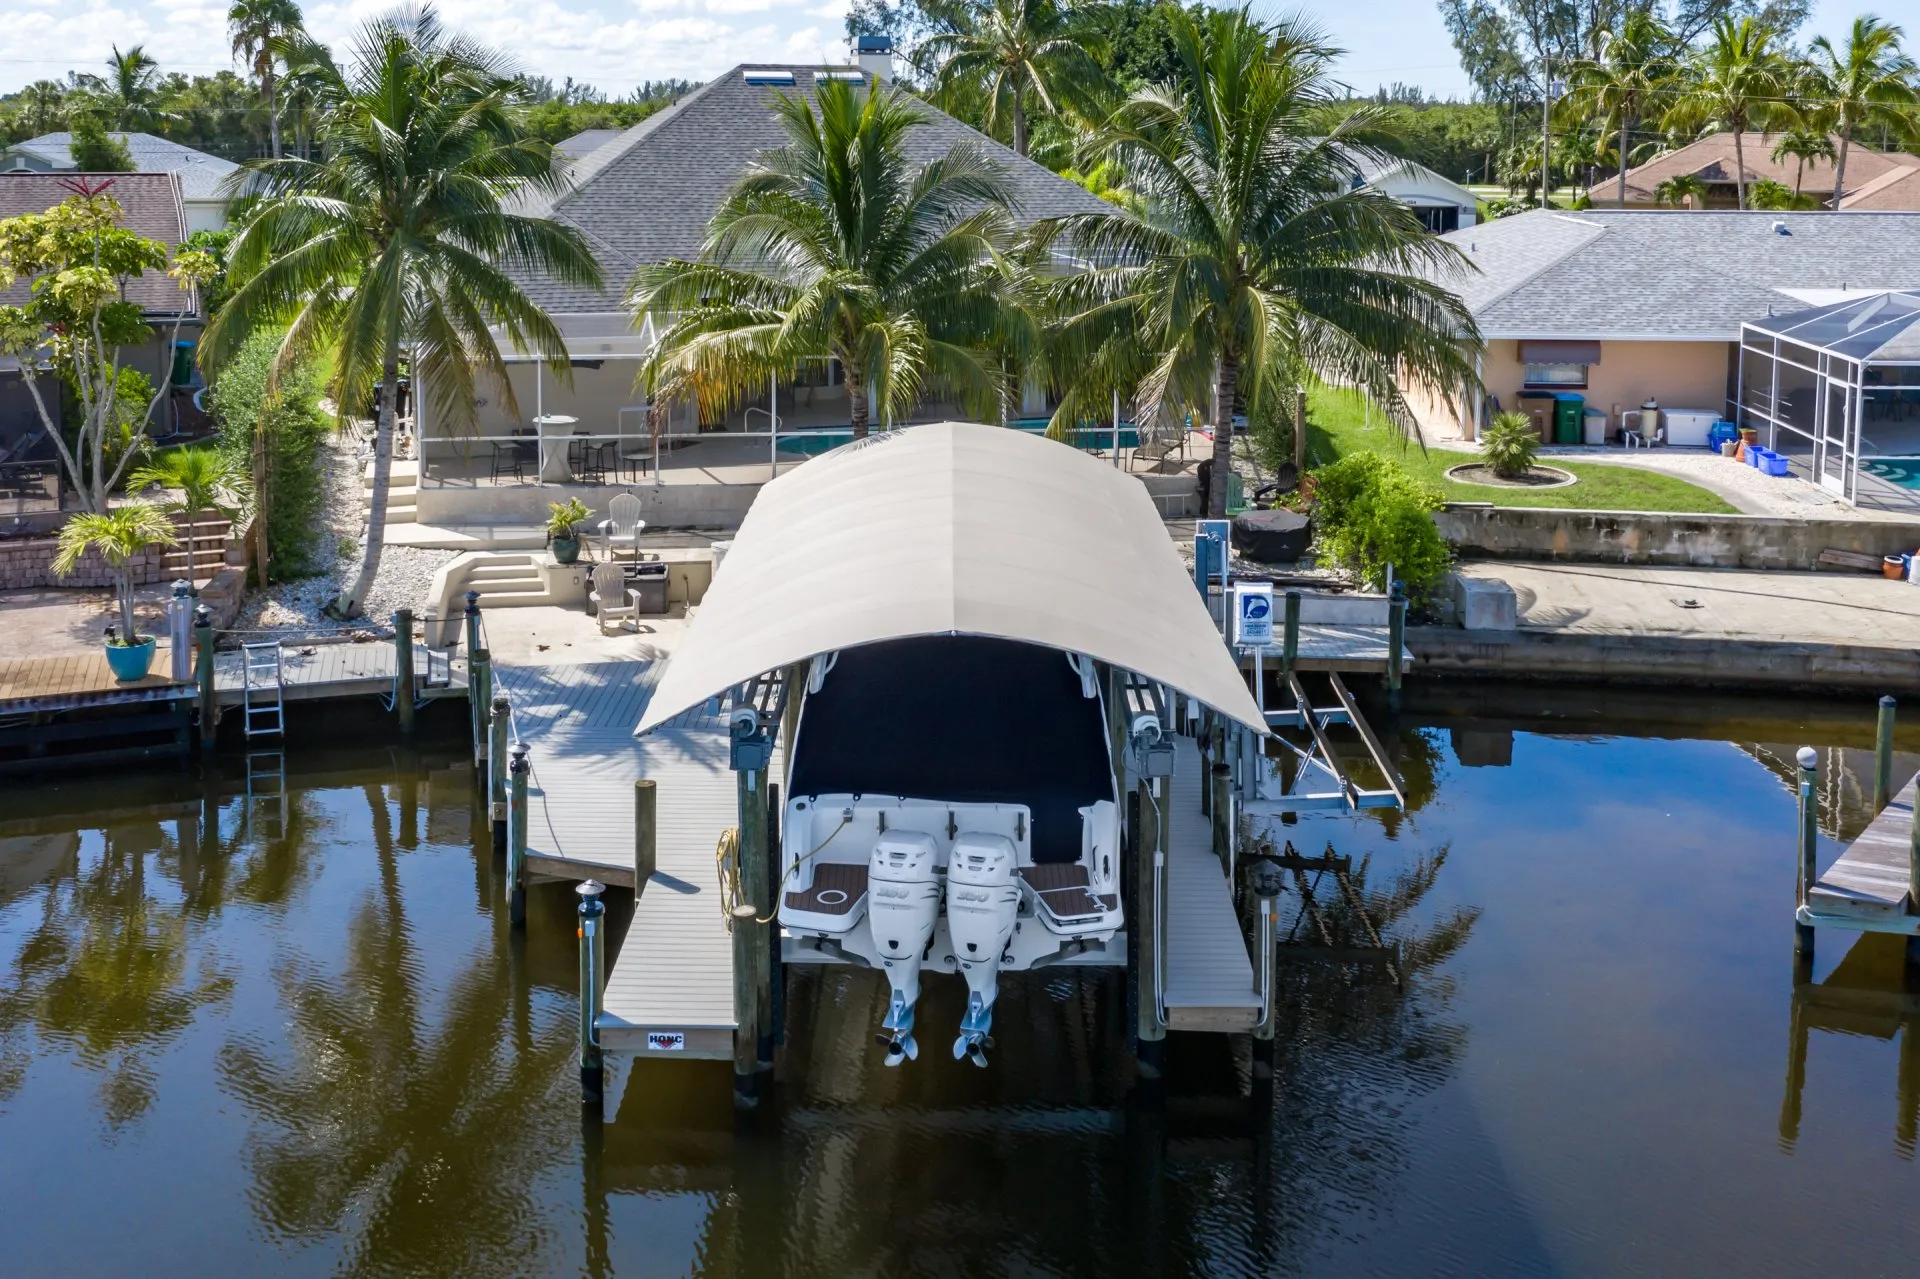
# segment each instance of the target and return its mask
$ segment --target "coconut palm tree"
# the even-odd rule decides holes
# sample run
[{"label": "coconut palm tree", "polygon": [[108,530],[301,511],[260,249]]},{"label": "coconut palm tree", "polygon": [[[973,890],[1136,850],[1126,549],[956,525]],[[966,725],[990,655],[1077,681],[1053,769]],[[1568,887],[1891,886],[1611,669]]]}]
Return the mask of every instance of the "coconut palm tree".
[{"label": "coconut palm tree", "polygon": [[161,79],[157,61],[145,52],[143,45],[134,45],[123,54],[115,44],[108,62],[108,77],[87,76],[85,81],[89,89],[97,95],[115,130],[126,132],[139,130],[164,118],[166,113],[162,109]]},{"label": "coconut palm tree", "polygon": [[42,79],[26,86],[20,93],[20,101],[29,114],[33,134],[38,135],[47,132],[62,116],[66,93],[62,86],[54,81]]},{"label": "coconut palm tree", "polygon": [[1825,35],[1812,40],[1809,51],[1808,102],[1830,118],[1838,140],[1832,207],[1839,208],[1843,196],[1847,154],[1854,135],[1865,126],[1884,125],[1909,134],[1915,133],[1915,108],[1920,105],[1920,66],[1900,48],[1902,29],[1871,15],[1856,17],[1843,46],[1837,49]]},{"label": "coconut palm tree", "polygon": [[227,14],[233,54],[251,68],[259,84],[261,97],[268,119],[271,155],[276,159],[282,155],[277,95],[277,55],[273,42],[291,34],[302,27],[302,13],[295,0],[235,0]]},{"label": "coconut palm tree", "polygon": [[1830,135],[1825,130],[1796,129],[1786,132],[1772,150],[1771,157],[1774,162],[1783,164],[1788,157],[1796,160],[1796,178],[1792,193],[1796,203],[1801,197],[1806,164],[1811,160],[1836,160],[1836,150]]},{"label": "coconut palm tree", "polygon": [[1095,53],[1095,37],[1075,25],[1073,10],[1055,0],[990,0],[970,9],[960,29],[937,33],[921,45],[915,60],[935,69],[943,98],[970,91],[984,95],[987,132],[997,133],[1004,124],[1010,128],[1013,149],[1022,156],[1029,152],[1028,105],[1030,100],[1050,114],[1059,114],[1071,103],[1086,103],[1106,79]]},{"label": "coconut palm tree", "polygon": [[547,361],[564,384],[570,377],[563,338],[550,317],[529,299],[518,280],[535,273],[581,287],[599,287],[600,270],[583,238],[572,228],[507,208],[516,194],[551,195],[565,188],[550,147],[522,128],[523,82],[503,57],[445,30],[430,7],[377,17],[358,31],[343,69],[324,45],[297,31],[280,44],[292,77],[314,95],[319,160],[285,157],[252,162],[231,180],[228,194],[257,190],[260,204],[230,246],[230,271],[243,281],[205,333],[205,348],[217,366],[260,327],[287,326],[276,360],[276,376],[328,347],[336,363],[335,401],[344,407],[365,402],[379,383],[369,525],[356,581],[328,608],[341,617],[358,615],[378,573],[391,477],[398,379],[403,351],[411,351],[411,373],[438,420],[455,426],[474,421],[477,373],[496,388],[509,413],[518,412],[494,330]]},{"label": "coconut palm tree", "polygon": [[1689,208],[1703,208],[1707,192],[1705,181],[1695,174],[1682,174],[1661,182],[1656,188],[1654,193],[1657,204],[1678,208],[1684,201]]},{"label": "coconut palm tree", "polygon": [[1673,35],[1653,12],[1637,10],[1628,15],[1618,29],[1603,33],[1597,57],[1576,62],[1571,69],[1569,94],[1562,100],[1562,111],[1600,122],[1602,143],[1610,132],[1615,141],[1618,161],[1617,202],[1624,209],[1626,197],[1626,173],[1631,164],[1632,138],[1641,119],[1658,109],[1676,67],[1671,55]]},{"label": "coconut palm tree", "polygon": [[[1469,351],[1479,337],[1469,310],[1435,279],[1466,267],[1450,243],[1427,234],[1410,209],[1359,180],[1362,160],[1392,163],[1378,147],[1383,116],[1371,107],[1347,113],[1329,69],[1338,52],[1298,19],[1267,26],[1243,10],[1194,13],[1168,8],[1167,19],[1180,76],[1176,82],[1137,91],[1095,139],[1098,159],[1114,158],[1145,205],[1144,216],[1095,212],[1042,223],[1040,242],[1061,235],[1100,266],[1059,282],[1056,369],[1099,371],[1095,381],[1132,380],[1132,398],[1149,415],[1166,404],[1195,409],[1215,422],[1210,510],[1224,510],[1235,399],[1291,393],[1290,368],[1369,392],[1403,431],[1413,426],[1401,379],[1452,390],[1477,384]],[[1055,414],[1055,430],[1096,408],[1077,377]]]},{"label": "coconut palm tree", "polygon": [[1798,116],[1788,100],[1796,79],[1791,65],[1777,47],[1780,32],[1758,19],[1721,17],[1714,21],[1712,38],[1695,54],[1678,87],[1665,119],[1669,128],[1723,130],[1731,133],[1734,140],[1738,208],[1748,208],[1743,136],[1748,130],[1792,127]]},{"label": "coconut palm tree", "polygon": [[711,223],[698,261],[665,261],[639,271],[628,296],[633,312],[678,315],[661,339],[651,377],[666,390],[731,403],[802,360],[831,354],[844,368],[854,438],[869,433],[869,390],[890,419],[904,417],[927,387],[985,406],[995,402],[1001,387],[998,359],[987,350],[1005,316],[1004,294],[1012,285],[1002,251],[1011,236],[1010,197],[1001,169],[982,149],[964,142],[925,164],[907,160],[904,141],[924,117],[909,98],[876,82],[865,89],[829,80],[818,84],[817,99],[782,95],[774,106],[789,141],[764,155],[739,179]]},{"label": "coconut palm tree", "polygon": [[158,507],[144,502],[131,502],[107,510],[75,513],[61,528],[51,569],[59,577],[71,574],[88,551],[97,552],[115,574],[116,595],[121,617],[121,642],[130,646],[138,642],[134,609],[134,593],[130,561],[147,550],[172,544],[176,540],[172,523]]},{"label": "coconut palm tree", "polygon": [[179,494],[163,503],[161,508],[174,516],[184,516],[188,522],[186,546],[188,580],[197,590],[198,582],[195,561],[195,542],[200,514],[211,511],[236,522],[251,494],[247,473],[219,450],[208,445],[170,449],[129,475],[129,491],[156,488]]}]

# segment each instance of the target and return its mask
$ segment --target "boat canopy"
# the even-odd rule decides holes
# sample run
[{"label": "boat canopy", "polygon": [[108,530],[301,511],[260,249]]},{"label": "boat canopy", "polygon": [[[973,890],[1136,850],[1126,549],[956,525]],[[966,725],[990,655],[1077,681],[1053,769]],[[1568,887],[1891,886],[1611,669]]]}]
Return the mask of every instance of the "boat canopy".
[{"label": "boat canopy", "polygon": [[1135,477],[1071,446],[1013,430],[962,422],[898,429],[834,449],[764,485],[649,700],[637,734],[763,674],[858,645],[922,636],[959,635],[997,637],[1085,655],[1162,683],[1263,734],[1266,723],[1145,488]]}]

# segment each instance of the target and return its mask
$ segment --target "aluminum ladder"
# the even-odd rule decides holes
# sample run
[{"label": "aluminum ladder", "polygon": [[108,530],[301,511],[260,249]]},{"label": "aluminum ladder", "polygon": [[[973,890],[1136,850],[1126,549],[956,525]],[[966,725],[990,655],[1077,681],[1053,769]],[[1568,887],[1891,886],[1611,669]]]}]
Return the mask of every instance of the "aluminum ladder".
[{"label": "aluminum ladder", "polygon": [[283,735],[284,685],[280,641],[246,643],[242,646],[243,704],[245,735],[249,741],[261,736]]},{"label": "aluminum ladder", "polygon": [[269,842],[283,839],[286,833],[287,813],[284,753],[279,750],[249,751],[247,757],[245,822],[248,835],[256,840]]}]

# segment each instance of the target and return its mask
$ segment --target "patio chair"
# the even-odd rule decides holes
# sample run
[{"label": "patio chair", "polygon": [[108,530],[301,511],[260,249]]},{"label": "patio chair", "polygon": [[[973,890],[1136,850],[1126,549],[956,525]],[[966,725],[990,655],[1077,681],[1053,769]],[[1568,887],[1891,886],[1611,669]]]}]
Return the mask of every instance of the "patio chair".
[{"label": "patio chair", "polygon": [[601,521],[599,527],[607,559],[611,561],[622,552],[636,560],[639,556],[637,538],[646,529],[646,522],[641,518],[642,502],[631,493],[620,493],[609,502],[607,510],[608,518]]},{"label": "patio chair", "polygon": [[607,474],[607,448],[592,441],[590,432],[577,430],[568,445],[568,460],[570,472],[577,481],[583,483],[605,483]]},{"label": "patio chair", "polygon": [[[490,480],[497,481],[504,475],[509,475],[518,482],[526,481],[526,469],[529,463],[537,465],[537,445],[531,445],[518,438],[507,441],[491,441],[491,455]],[[509,432],[516,438],[522,434],[516,429]]]},{"label": "patio chair", "polygon": [[594,566],[589,587],[589,601],[594,604],[601,634],[606,633],[610,617],[616,621],[631,619],[638,630],[638,593],[628,586],[623,566],[610,562],[604,562]]}]

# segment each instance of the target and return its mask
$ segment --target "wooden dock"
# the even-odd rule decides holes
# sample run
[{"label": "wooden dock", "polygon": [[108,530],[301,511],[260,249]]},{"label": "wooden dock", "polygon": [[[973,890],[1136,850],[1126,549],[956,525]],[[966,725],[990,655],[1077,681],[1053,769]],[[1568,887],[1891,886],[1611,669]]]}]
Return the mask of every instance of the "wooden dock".
[{"label": "wooden dock", "polygon": [[1175,740],[1175,770],[1168,787],[1164,1001],[1169,1029],[1179,1031],[1246,1032],[1256,1023],[1261,1007],[1251,960],[1220,859],[1212,849],[1211,821],[1201,810],[1202,759],[1197,743],[1188,736]]},{"label": "wooden dock", "polygon": [[[1299,629],[1299,643],[1293,668],[1299,671],[1380,674],[1387,672],[1390,659],[1389,631],[1385,626],[1317,624],[1303,623]],[[1272,672],[1282,669],[1283,647],[1277,643],[1257,648],[1264,671]],[[1253,670],[1255,647],[1232,649],[1243,670]],[[1402,672],[1412,669],[1414,662],[1412,653],[1402,650]]]},{"label": "wooden dock", "polygon": [[[134,703],[171,700],[192,693],[191,683],[177,683],[159,672],[137,681],[122,683],[114,678],[103,651],[89,653],[0,660],[0,712],[9,715],[65,710],[117,702]],[[157,670],[166,670],[170,658],[166,648],[159,649],[154,664]]]},{"label": "wooden dock", "polygon": [[1914,914],[1910,891],[1910,860],[1917,778],[1909,782],[1842,853],[1835,863],[1808,888],[1807,909],[1815,923],[1873,931],[1920,934],[1920,915]]}]

